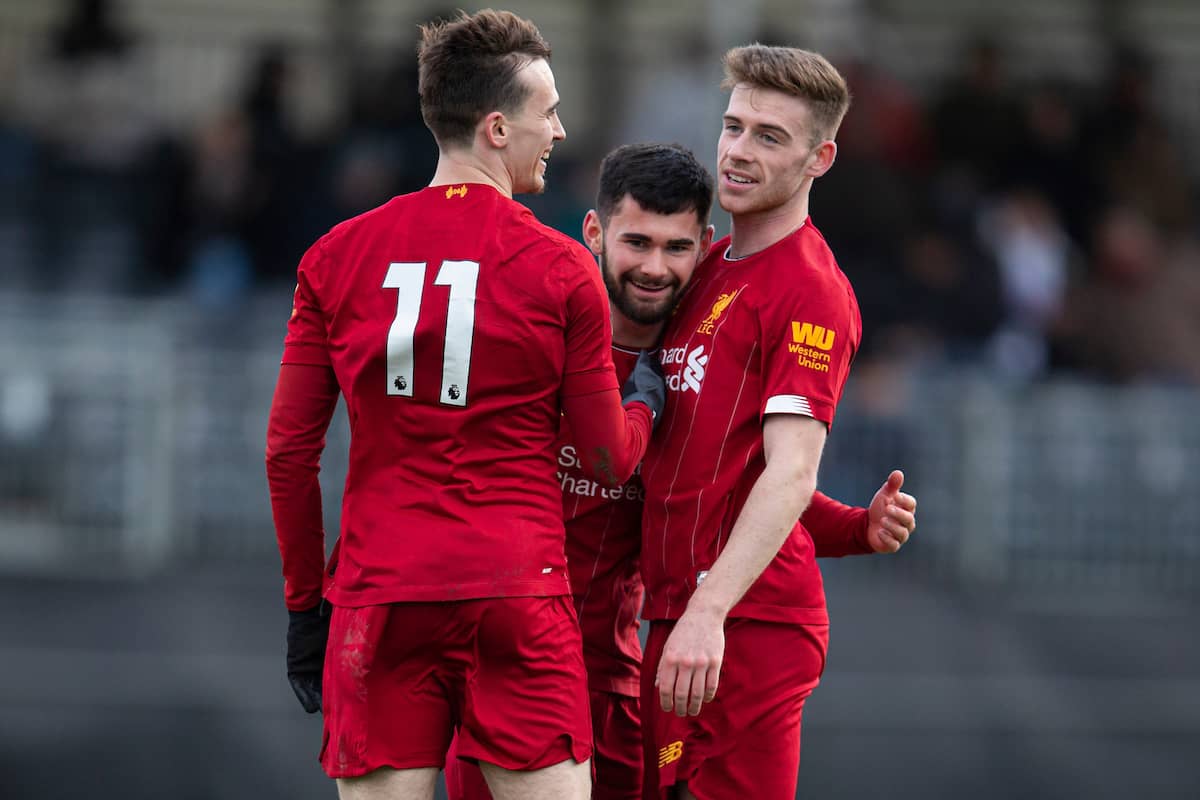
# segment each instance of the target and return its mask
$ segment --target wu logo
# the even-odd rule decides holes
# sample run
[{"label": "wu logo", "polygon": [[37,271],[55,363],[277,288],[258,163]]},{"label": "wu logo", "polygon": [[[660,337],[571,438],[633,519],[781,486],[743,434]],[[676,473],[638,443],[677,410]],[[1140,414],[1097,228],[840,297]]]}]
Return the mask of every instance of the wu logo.
[{"label": "wu logo", "polygon": [[445,195],[446,199],[451,199],[456,195],[461,198],[465,198],[468,192],[468,188],[465,184],[457,187],[447,187]]},{"label": "wu logo", "polygon": [[830,350],[834,344],[835,332],[818,325],[807,322],[801,323],[792,321],[792,329],[793,341],[797,344],[815,347],[821,350]]}]

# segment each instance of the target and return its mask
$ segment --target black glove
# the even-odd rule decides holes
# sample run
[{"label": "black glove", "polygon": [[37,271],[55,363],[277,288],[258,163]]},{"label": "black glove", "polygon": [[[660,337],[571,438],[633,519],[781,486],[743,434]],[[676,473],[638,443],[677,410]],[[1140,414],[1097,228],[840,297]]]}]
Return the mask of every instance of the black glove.
[{"label": "black glove", "polygon": [[659,352],[642,350],[633,370],[622,388],[622,404],[626,405],[632,402],[642,402],[650,408],[653,416],[653,424],[656,426],[665,406],[666,398],[666,386]]},{"label": "black glove", "polygon": [[322,705],[322,674],[330,621],[330,606],[323,601],[316,606],[304,611],[289,611],[289,622],[287,634],[287,675],[294,692],[307,713],[320,712]]}]

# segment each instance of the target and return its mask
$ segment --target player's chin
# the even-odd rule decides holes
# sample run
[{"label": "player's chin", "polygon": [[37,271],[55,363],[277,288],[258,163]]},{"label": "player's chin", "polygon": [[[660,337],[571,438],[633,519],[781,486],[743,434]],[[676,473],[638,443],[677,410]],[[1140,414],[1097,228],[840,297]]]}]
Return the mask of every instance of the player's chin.
[{"label": "player's chin", "polygon": [[543,175],[535,171],[534,174],[514,188],[514,194],[543,194],[546,190],[546,181]]},{"label": "player's chin", "polygon": [[743,192],[736,192],[720,189],[718,192],[718,200],[722,209],[730,213],[747,213],[757,210],[758,204],[755,197],[749,195]]},{"label": "player's chin", "polygon": [[658,300],[633,300],[630,305],[633,312],[630,316],[637,322],[641,324],[656,324],[667,320],[673,307],[673,295],[672,297]]}]

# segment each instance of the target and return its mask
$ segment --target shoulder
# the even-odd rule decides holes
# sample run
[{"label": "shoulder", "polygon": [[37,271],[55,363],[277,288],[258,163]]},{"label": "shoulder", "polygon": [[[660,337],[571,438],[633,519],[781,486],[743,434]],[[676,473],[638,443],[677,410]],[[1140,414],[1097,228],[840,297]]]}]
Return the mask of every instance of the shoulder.
[{"label": "shoulder", "polygon": [[820,231],[810,221],[784,241],[771,253],[770,266],[772,277],[772,291],[801,294],[826,303],[846,300],[856,308],[857,304],[850,282],[839,266],[833,253]]},{"label": "shoulder", "polygon": [[511,244],[516,245],[521,253],[531,257],[535,256],[547,263],[560,263],[575,266],[585,266],[590,268],[594,262],[592,255],[580,242],[553,228],[539,221],[529,209],[510,199],[508,213],[508,232]]},{"label": "shoulder", "polygon": [[314,247],[319,247],[324,253],[332,252],[359,237],[390,228],[396,216],[404,213],[418,203],[420,193],[395,196],[379,206],[347,219],[335,225],[317,241]]}]

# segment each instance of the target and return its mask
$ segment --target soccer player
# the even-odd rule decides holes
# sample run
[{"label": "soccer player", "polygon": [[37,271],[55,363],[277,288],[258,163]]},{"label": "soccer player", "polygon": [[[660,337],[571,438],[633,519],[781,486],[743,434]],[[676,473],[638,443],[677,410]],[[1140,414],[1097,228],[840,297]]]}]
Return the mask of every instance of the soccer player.
[{"label": "soccer player", "polygon": [[[568,425],[563,424],[556,447],[567,537],[568,568],[575,606],[581,626],[592,709],[596,800],[636,800],[642,793],[642,753],[638,700],[641,657],[637,616],[643,598],[638,567],[643,489],[636,474],[623,487],[609,491],[582,474]],[[711,242],[712,229],[707,223],[713,195],[712,178],[690,152],[676,145],[643,144],[618,147],[602,161],[596,208],[587,214],[583,227],[584,239],[598,258],[610,301],[613,325],[613,355],[619,378],[633,369],[639,351],[656,348],[663,327]],[[870,509],[851,509],[817,492],[804,520],[811,517],[820,555],[895,551],[914,528],[915,499],[901,491],[898,472],[877,493]],[[449,800],[487,800],[490,796],[478,769],[447,754],[446,777]]]},{"label": "soccer player", "polygon": [[[430,798],[454,728],[458,727],[460,754],[479,761],[496,798],[588,798],[590,791],[591,732],[581,640],[569,594],[559,485],[555,480],[555,442],[562,414],[569,421],[581,466],[602,488],[621,486],[640,460],[665,391],[654,361],[640,359],[626,385],[624,410],[610,353],[611,325],[603,284],[585,247],[539,224],[511,195],[542,190],[550,151],[564,136],[547,43],[530,21],[490,10],[423,27],[419,58],[422,113],[440,148],[432,184],[337,226],[303,257],[268,429],[267,468],[289,613],[288,677],[307,711],[323,710],[324,736],[320,761],[344,798]],[[336,570],[325,570],[317,464],[338,393],[345,397],[352,431]],[[332,618],[323,615],[322,581]]]},{"label": "soccer player", "polygon": [[646,595],[643,616],[651,622],[641,686],[647,797],[784,799],[794,797],[799,761],[802,708],[823,670],[828,638],[828,618],[813,536],[798,520],[813,496],[821,453],[862,331],[855,294],[808,214],[811,184],[832,166],[836,152],[834,136],[850,100],[843,77],[820,55],[798,49],[753,45],[730,50],[724,60],[729,99],[718,147],[717,187],[720,204],[731,214],[731,236],[715,244],[666,329],[661,353],[671,397],[641,470],[646,492],[642,568]]}]

